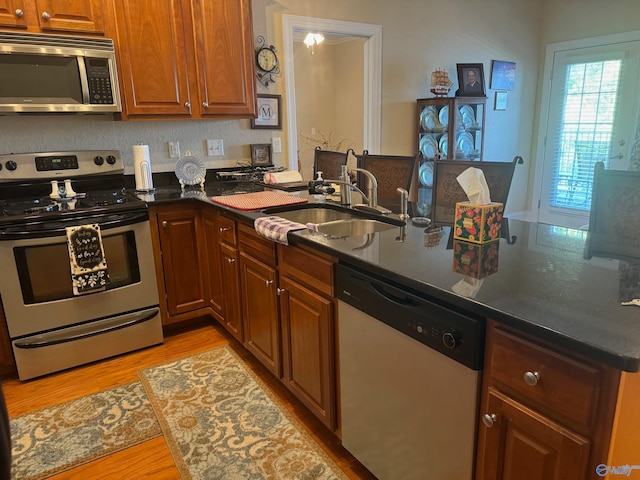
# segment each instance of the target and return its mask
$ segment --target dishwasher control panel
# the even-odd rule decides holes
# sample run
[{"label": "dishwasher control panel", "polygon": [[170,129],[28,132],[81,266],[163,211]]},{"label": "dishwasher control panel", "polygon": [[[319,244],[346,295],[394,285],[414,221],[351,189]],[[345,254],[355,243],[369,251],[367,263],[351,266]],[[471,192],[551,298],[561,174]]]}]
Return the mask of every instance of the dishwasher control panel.
[{"label": "dishwasher control panel", "polygon": [[338,299],[451,358],[475,370],[482,370],[485,320],[479,316],[461,313],[398,285],[393,284],[364,272],[349,267],[338,263],[336,274]]}]

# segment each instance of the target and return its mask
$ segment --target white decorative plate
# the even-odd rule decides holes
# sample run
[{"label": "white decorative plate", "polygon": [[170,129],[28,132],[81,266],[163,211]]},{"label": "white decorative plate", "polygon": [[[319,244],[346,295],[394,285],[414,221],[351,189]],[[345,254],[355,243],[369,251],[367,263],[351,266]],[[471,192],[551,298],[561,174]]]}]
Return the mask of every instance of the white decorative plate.
[{"label": "white decorative plate", "polygon": [[440,138],[439,143],[439,148],[441,153],[445,158],[447,155],[448,143],[448,139],[447,135],[442,135]]},{"label": "white decorative plate", "polygon": [[200,183],[204,180],[206,173],[206,165],[198,158],[190,155],[188,151],[186,156],[179,159],[176,164],[175,169],[175,174],[180,181],[186,185],[195,185]]},{"label": "white decorative plate", "polygon": [[468,105],[464,105],[460,107],[460,111],[463,125],[468,129],[472,127],[475,122],[475,115],[473,109]]},{"label": "white decorative plate", "polygon": [[440,110],[439,115],[439,120],[442,125],[448,125],[448,105],[446,105]]},{"label": "white decorative plate", "polygon": [[436,141],[431,136],[425,135],[420,139],[420,150],[424,157],[428,159],[433,159],[438,149]]},{"label": "white decorative plate", "polygon": [[468,157],[474,147],[473,135],[467,132],[463,132],[458,135],[457,142],[457,149],[463,153],[465,157]]},{"label": "white decorative plate", "polygon": [[433,162],[425,162],[420,166],[419,171],[419,178],[422,185],[426,187],[431,188],[433,183]]}]

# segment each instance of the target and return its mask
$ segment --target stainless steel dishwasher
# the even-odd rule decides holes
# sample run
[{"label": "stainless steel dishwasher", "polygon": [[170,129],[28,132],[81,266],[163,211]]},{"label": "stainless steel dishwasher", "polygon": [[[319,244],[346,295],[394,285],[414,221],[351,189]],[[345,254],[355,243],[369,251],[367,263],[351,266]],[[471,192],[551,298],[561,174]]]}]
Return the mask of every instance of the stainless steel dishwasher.
[{"label": "stainless steel dishwasher", "polygon": [[340,389],[343,446],[348,450],[380,480],[472,480],[474,470],[479,391],[483,352],[484,320],[436,303],[409,289],[340,264],[337,268]]}]

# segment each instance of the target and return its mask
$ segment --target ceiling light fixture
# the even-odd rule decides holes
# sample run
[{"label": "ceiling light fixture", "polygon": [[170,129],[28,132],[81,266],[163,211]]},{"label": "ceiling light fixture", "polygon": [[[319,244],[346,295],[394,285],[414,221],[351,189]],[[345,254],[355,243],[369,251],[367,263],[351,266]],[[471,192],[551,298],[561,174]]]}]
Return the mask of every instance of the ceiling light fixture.
[{"label": "ceiling light fixture", "polygon": [[314,52],[313,47],[320,44],[321,43],[325,40],[325,38],[322,34],[316,33],[308,33],[304,40],[304,44],[308,47],[306,48],[312,47],[312,55]]}]

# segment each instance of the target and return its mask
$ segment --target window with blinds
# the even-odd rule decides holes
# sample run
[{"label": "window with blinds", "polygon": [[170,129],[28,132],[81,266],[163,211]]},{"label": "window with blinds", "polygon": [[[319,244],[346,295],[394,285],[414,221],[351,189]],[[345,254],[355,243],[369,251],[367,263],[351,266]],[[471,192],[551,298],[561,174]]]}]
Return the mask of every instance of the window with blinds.
[{"label": "window with blinds", "polygon": [[590,211],[594,166],[596,162],[603,161],[607,167],[610,156],[622,64],[621,59],[564,65],[564,92],[556,148],[549,202],[550,208],[564,208],[585,211]]}]

